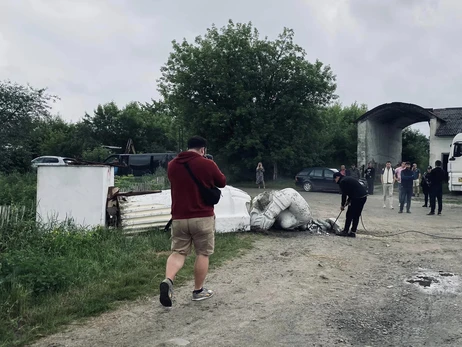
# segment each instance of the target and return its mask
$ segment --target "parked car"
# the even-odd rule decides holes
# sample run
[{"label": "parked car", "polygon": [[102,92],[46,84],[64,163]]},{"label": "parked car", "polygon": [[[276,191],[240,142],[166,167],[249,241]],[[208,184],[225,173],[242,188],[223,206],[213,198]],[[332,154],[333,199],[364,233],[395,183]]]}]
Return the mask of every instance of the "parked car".
[{"label": "parked car", "polygon": [[31,161],[31,165],[34,169],[38,166],[57,165],[68,165],[68,164],[76,162],[76,160],[72,158],[67,157],[53,156],[42,156],[36,158]]},{"label": "parked car", "polygon": [[169,161],[176,157],[177,153],[170,153],[156,153],[134,154],[116,154],[110,156],[104,160],[104,164],[112,164],[118,166],[117,175],[121,176],[132,174],[135,176],[140,176],[155,173],[156,169],[159,167],[166,169]]},{"label": "parked car", "polygon": [[[333,174],[339,171],[335,168],[319,167],[313,167],[309,168],[306,168],[299,172],[295,177],[295,184],[302,187],[306,192],[313,191],[321,191],[340,192],[339,186],[333,179]],[[359,181],[363,187],[367,190],[367,183],[365,179],[360,179]]]}]

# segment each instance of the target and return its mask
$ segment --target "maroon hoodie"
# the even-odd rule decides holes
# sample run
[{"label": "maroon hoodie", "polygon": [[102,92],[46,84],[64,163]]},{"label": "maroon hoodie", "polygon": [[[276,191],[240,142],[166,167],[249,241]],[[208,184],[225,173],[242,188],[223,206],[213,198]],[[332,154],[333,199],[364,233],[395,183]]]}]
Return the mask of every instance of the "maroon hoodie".
[{"label": "maroon hoodie", "polygon": [[226,178],[221,172],[213,160],[208,159],[193,151],[186,151],[180,153],[176,158],[169,162],[168,167],[168,178],[171,185],[172,207],[172,219],[184,219],[214,216],[214,207],[205,205],[199,192],[199,188],[186,169],[183,163],[188,163],[189,167],[196,178],[205,186],[210,188],[214,186],[221,188],[225,187],[226,183]]}]

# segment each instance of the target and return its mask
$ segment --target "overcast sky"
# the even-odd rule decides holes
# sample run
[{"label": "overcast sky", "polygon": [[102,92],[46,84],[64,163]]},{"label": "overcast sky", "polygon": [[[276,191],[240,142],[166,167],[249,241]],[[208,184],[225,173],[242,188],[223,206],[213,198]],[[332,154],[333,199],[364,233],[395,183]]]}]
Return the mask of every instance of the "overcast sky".
[{"label": "overcast sky", "polygon": [[[194,39],[214,23],[219,27],[226,25],[229,18],[237,22],[252,22],[262,35],[272,39],[286,27],[294,29],[296,42],[306,50],[310,61],[317,59],[331,66],[337,77],[339,99],[345,105],[355,102],[368,104],[369,108],[393,101],[407,102],[433,108],[462,106],[462,46],[457,38],[462,31],[462,1],[456,0],[223,0],[7,0],[0,0],[0,79],[8,79],[21,83],[29,83],[36,87],[48,87],[51,92],[60,96],[61,100],[54,108],[64,119],[74,121],[93,111],[99,103],[114,101],[121,106],[131,101],[148,101],[159,97],[155,81],[160,77],[160,67],[166,62],[173,39]],[[421,130],[428,134],[428,125]]]}]

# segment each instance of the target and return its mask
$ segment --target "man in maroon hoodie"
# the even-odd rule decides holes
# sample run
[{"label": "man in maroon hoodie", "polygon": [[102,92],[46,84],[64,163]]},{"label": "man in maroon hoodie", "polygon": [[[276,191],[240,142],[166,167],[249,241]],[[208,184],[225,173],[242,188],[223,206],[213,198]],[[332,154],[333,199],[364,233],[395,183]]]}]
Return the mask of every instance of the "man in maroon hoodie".
[{"label": "man in maroon hoodie", "polygon": [[214,252],[214,243],[215,223],[214,206],[205,204],[199,190],[198,186],[186,168],[185,163],[189,166],[192,173],[204,186],[209,188],[216,187],[223,188],[226,184],[226,178],[219,169],[215,162],[205,157],[207,144],[206,140],[198,135],[188,139],[188,150],[180,153],[177,157],[168,164],[168,176],[171,186],[172,206],[171,210],[172,216],[172,253],[167,260],[166,269],[166,279],[160,283],[160,301],[162,305],[168,307],[172,306],[173,282],[178,271],[183,267],[186,257],[190,253],[192,245],[194,245],[196,256],[194,271],[195,283],[192,300],[197,301],[207,299],[213,295],[213,291],[203,287],[209,264],[209,256]]}]

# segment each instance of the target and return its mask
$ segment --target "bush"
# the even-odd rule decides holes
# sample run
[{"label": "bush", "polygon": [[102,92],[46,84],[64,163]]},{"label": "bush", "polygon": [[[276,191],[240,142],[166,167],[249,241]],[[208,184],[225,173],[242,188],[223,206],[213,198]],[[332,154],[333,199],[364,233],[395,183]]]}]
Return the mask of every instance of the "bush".
[{"label": "bush", "polygon": [[36,191],[37,177],[36,173],[18,174],[20,173],[4,174],[0,173],[0,205],[17,205],[30,206],[36,201]]}]

